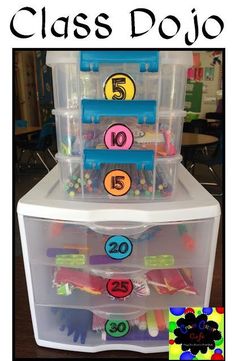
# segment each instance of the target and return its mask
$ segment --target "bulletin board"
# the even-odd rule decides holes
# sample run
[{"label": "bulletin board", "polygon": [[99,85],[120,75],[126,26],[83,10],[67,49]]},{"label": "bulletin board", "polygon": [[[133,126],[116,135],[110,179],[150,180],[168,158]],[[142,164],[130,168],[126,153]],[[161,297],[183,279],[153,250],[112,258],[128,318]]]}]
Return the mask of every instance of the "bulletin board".
[{"label": "bulletin board", "polygon": [[201,82],[197,82],[189,80],[188,79],[187,85],[185,101],[185,110],[188,111],[199,113],[201,112],[202,95],[203,89],[203,83]]}]

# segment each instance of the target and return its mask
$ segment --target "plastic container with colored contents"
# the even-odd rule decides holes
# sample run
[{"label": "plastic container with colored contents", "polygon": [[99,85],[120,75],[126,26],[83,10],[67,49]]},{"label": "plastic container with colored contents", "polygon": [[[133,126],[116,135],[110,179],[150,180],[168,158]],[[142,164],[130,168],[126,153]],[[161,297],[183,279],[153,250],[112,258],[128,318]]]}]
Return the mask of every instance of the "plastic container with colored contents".
[{"label": "plastic container with colored contents", "polygon": [[143,277],[151,269],[166,269],[190,267],[203,267],[208,265],[210,254],[210,242],[212,235],[212,219],[194,221],[185,223],[155,224],[147,224],[142,228],[131,222],[107,222],[101,225],[90,223],[81,224],[76,222],[62,222],[39,218],[26,217],[26,233],[28,241],[28,250],[32,264],[39,264],[50,266],[61,266],[81,269],[92,272],[105,278],[120,278]]},{"label": "plastic container with colored contents", "polygon": [[112,308],[101,314],[94,309],[82,309],[79,307],[57,307],[37,305],[35,308],[35,314],[34,331],[37,344],[43,346],[59,349],[75,351],[94,352],[109,350],[128,350],[137,351],[145,353],[167,351],[168,349],[168,309],[155,309],[140,313],[135,313],[127,307],[123,315],[117,314],[112,312]]},{"label": "plastic container with colored contents", "polygon": [[56,108],[78,108],[82,98],[93,99],[124,100],[143,99],[150,100],[161,100],[160,107],[171,109],[182,109],[187,76],[187,69],[192,66],[192,52],[180,51],[130,51],[51,51],[47,52],[47,65],[51,66],[53,74],[54,102]]},{"label": "plastic container with colored contents", "polygon": [[183,120],[186,113],[184,111],[178,110],[172,112],[162,111],[157,114],[155,101],[126,101],[120,102],[83,100],[82,103],[82,128],[83,148],[88,149],[94,148],[99,149],[123,150],[132,149],[153,150],[157,157],[173,156],[180,153],[183,124]]},{"label": "plastic container with colored contents", "polygon": [[71,199],[75,199],[79,198],[92,200],[115,201],[141,201],[164,200],[174,195],[175,190],[177,169],[182,159],[180,155],[167,158],[155,158],[153,150],[108,150],[98,149],[94,150],[86,149],[82,157],[65,157],[58,154],[57,157],[60,167],[60,178],[62,187],[66,195]]},{"label": "plastic container with colored contents", "polygon": [[109,274],[107,272],[107,279],[95,273],[86,271],[86,269],[76,269],[72,267],[52,266],[47,266],[39,264],[31,264],[34,296],[35,304],[53,305],[58,306],[88,308],[95,309],[103,314],[113,307],[113,313],[122,314],[127,306],[134,311],[139,313],[156,308],[163,308],[167,306],[184,306],[187,304],[194,306],[204,305],[204,293],[208,267],[196,268],[151,269],[147,271],[145,275],[141,277],[131,273],[130,278],[126,277],[109,278]]},{"label": "plastic container with colored contents", "polygon": [[157,141],[157,131],[158,127],[157,120],[157,105],[156,101],[125,101],[117,102],[105,100],[82,100],[81,105],[81,114],[78,110],[57,109],[52,112],[56,115],[58,149],[61,154],[66,155],[80,155],[83,149],[100,149],[102,148],[127,150],[132,148],[137,149],[149,148],[155,150],[155,146]]},{"label": "plastic container with colored contents", "polygon": [[[132,104],[128,101],[115,104],[120,106],[116,113],[113,102],[101,101],[87,101],[82,101],[83,108],[82,119],[79,111],[63,109],[53,111],[56,116],[57,138],[58,150],[61,155],[69,156],[70,155],[81,155],[84,149],[100,149],[123,150],[134,149],[155,151],[157,157],[173,156],[180,153],[183,123],[183,119],[185,115],[185,111],[179,111],[167,112],[163,111],[159,112],[159,120],[156,120],[155,101],[139,101]],[[105,103],[100,115],[89,106],[91,102],[96,105],[96,109],[99,109],[99,103]],[[111,115],[104,115],[104,108],[108,105],[112,108],[107,111]],[[135,110],[128,113],[127,109],[130,103]],[[137,104],[141,105],[138,113],[137,111]],[[116,114],[124,114],[119,116]],[[85,110],[90,109],[90,111]]]}]

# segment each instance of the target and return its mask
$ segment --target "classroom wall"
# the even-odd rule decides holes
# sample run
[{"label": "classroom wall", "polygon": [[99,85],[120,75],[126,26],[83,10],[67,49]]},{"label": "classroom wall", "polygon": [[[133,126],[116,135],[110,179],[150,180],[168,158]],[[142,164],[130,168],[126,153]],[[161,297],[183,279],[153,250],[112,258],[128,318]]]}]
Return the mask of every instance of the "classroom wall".
[{"label": "classroom wall", "polygon": [[[222,86],[221,82],[222,76],[222,63],[220,66],[217,62],[215,65],[212,65],[213,56],[212,58],[212,52],[202,51],[197,51],[193,53],[200,53],[200,66],[204,69],[203,76],[203,91],[202,96],[201,109],[200,118],[204,118],[206,113],[209,112],[215,112],[217,107],[217,103],[220,97],[216,94],[218,90],[220,90]],[[214,79],[212,80],[207,80],[205,77],[205,68],[207,67],[214,68]],[[222,55],[220,58],[222,62]]]}]

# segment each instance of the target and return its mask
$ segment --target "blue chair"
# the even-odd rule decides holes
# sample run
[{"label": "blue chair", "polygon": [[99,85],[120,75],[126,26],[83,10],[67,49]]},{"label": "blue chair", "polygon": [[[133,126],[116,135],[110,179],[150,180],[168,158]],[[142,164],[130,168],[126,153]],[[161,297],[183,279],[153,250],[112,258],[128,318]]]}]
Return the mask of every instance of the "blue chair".
[{"label": "blue chair", "polygon": [[30,153],[27,163],[28,167],[31,159],[33,158],[36,164],[36,155],[46,169],[48,173],[49,172],[49,168],[46,163],[45,159],[43,159],[42,155],[46,153],[46,152],[52,157],[56,164],[56,162],[55,158],[53,155],[50,149],[50,147],[52,144],[55,137],[56,132],[55,131],[55,123],[52,123],[46,122],[43,126],[40,132],[38,137],[30,141],[29,141],[28,145],[24,148],[24,151],[28,150]]}]

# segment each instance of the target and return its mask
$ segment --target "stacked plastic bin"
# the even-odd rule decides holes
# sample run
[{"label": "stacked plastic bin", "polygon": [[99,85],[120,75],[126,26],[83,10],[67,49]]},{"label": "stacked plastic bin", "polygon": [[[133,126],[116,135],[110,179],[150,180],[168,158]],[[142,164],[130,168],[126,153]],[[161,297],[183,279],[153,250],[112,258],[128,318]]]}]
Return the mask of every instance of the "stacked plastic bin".
[{"label": "stacked plastic bin", "polygon": [[72,199],[97,199],[102,201],[115,198],[115,201],[129,201],[164,199],[174,194],[177,168],[181,160],[180,153],[181,138],[184,114],[183,110],[187,68],[192,65],[191,52],[125,51],[83,51],[79,52],[48,52],[47,63],[53,67],[53,74],[56,124],[57,128],[58,158],[61,170],[61,181],[64,192]]},{"label": "stacked plastic bin", "polygon": [[[168,308],[176,306],[184,312],[186,307],[208,306],[210,294],[220,214],[219,205],[179,163],[181,158],[179,154],[184,113],[183,109],[187,69],[191,64],[191,53],[179,52],[134,51],[96,51],[68,52],[48,52],[47,61],[53,68],[54,92],[59,164],[18,203],[18,213],[31,313],[36,342],[43,346],[76,351],[93,352],[105,350],[131,350],[143,352],[160,352],[168,350]],[[178,167],[178,181],[175,179]]]}]

